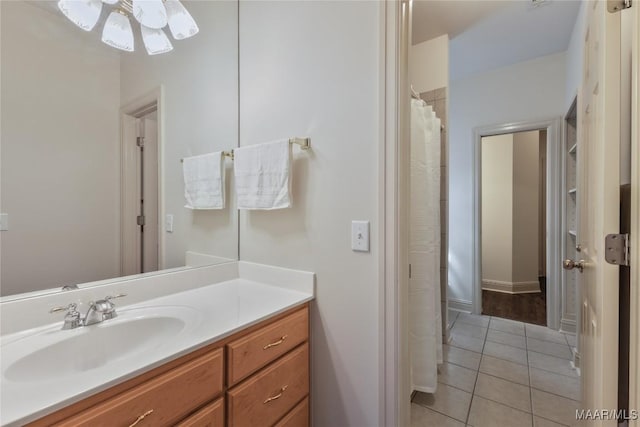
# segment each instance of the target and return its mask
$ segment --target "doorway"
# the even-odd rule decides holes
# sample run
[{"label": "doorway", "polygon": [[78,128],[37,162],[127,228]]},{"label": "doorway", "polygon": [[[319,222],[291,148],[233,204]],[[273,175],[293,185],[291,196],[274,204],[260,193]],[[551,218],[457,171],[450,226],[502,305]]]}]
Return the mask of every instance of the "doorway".
[{"label": "doorway", "polygon": [[[503,317],[547,326],[557,330],[559,325],[560,283],[560,269],[555,261],[560,253],[560,203],[562,120],[558,117],[542,121],[490,126],[474,129],[474,168],[474,273],[473,304],[475,313],[482,314],[491,311],[493,316]],[[544,187],[544,191],[536,191],[529,201],[520,200],[523,175],[519,173],[520,179],[515,187],[513,177],[513,147],[510,151],[511,176],[508,180],[500,176],[495,166],[483,165],[483,159],[487,160],[492,150],[504,156],[504,148],[516,146],[513,141],[528,141],[532,148],[537,148],[534,153],[519,153],[522,144],[518,146],[518,157],[534,157],[531,163],[529,181],[534,182],[536,188]],[[485,225],[487,229],[504,235],[496,234],[501,252],[494,250],[496,237],[486,236],[483,227],[484,216],[488,214],[484,209],[502,208],[501,204],[493,202],[483,204],[483,182],[487,179],[492,179],[499,183],[511,182],[509,203],[511,215],[506,228],[504,218]],[[526,268],[528,272],[523,277],[520,262],[531,261]],[[498,189],[498,194],[489,194],[488,201],[494,196],[500,198],[506,189]],[[513,212],[524,214],[513,222]],[[489,150],[485,154],[483,142],[487,144]],[[503,276],[512,278],[508,280],[495,279]],[[485,305],[483,299],[485,294],[489,297]],[[527,243],[535,239],[539,244]],[[517,205],[514,210],[514,194]],[[534,221],[526,219],[533,216]],[[517,271],[514,277],[514,265]],[[540,200],[543,193],[544,201]]]},{"label": "doorway", "polygon": [[162,113],[160,99],[161,91],[155,91],[122,108],[121,173],[121,268],[123,276],[156,271],[163,268],[163,234],[160,229],[163,217],[162,206]]},{"label": "doorway", "polygon": [[546,326],[546,249],[547,245],[546,208],[546,129],[536,130],[481,137],[481,256],[482,314]]}]

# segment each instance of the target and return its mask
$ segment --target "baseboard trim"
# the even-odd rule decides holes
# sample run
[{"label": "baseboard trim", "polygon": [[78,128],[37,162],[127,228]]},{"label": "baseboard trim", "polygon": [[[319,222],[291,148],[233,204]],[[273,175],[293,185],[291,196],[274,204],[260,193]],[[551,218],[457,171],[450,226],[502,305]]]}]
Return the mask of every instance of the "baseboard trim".
[{"label": "baseboard trim", "polygon": [[454,310],[469,313],[473,312],[473,305],[472,301],[458,299],[448,298],[448,308]]},{"label": "baseboard trim", "polygon": [[539,281],[517,282],[508,282],[492,280],[482,280],[482,289],[485,290],[512,294],[535,293],[541,293]]},{"label": "baseboard trim", "polygon": [[574,320],[566,319],[562,318],[560,322],[560,331],[565,332],[567,332],[575,334],[577,332],[576,321]]}]

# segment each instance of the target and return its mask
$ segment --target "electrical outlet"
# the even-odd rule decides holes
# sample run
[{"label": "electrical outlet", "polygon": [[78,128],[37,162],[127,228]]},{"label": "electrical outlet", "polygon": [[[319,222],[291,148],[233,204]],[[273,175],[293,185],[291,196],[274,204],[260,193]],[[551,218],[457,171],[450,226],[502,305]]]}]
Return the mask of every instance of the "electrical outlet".
[{"label": "electrical outlet", "polygon": [[369,252],[369,221],[352,221],[352,228],[351,232],[352,236],[352,250],[357,251],[365,252]]}]

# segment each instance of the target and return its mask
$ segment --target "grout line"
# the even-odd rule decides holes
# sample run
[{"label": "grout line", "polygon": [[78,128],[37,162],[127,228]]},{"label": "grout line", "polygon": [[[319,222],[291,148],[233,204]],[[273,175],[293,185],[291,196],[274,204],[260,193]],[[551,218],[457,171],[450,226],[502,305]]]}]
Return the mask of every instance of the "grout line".
[{"label": "grout line", "polygon": [[531,350],[533,349],[528,349],[527,351],[547,356],[554,357],[558,359],[565,360],[568,362],[572,361],[569,359],[555,355],[550,354],[541,352],[542,351]]},{"label": "grout line", "polygon": [[524,328],[525,334],[524,339],[525,337],[525,343],[526,349],[525,349],[527,364],[527,372],[529,387],[530,404],[532,416],[531,420],[532,426],[533,427],[535,413],[534,415],[534,406],[532,397],[531,378],[531,370],[530,372],[531,367],[529,363],[528,350],[528,340],[526,326]]},{"label": "grout line", "polygon": [[469,406],[467,410],[467,416],[465,421],[465,425],[469,424],[469,420],[471,408],[474,400],[477,383],[480,372],[481,371],[479,371],[482,360],[482,355],[484,355],[484,348],[486,344],[486,337],[488,333],[488,327],[490,323],[491,319],[491,316],[489,322],[487,325],[487,334],[485,334],[485,338],[483,342],[480,362],[476,371],[476,377],[471,395],[471,399],[469,403]]},{"label": "grout line", "polygon": [[564,427],[571,427],[567,425],[543,416],[539,415],[535,415],[536,417],[544,419],[548,421],[550,421]]},{"label": "grout line", "polygon": [[502,402],[477,394],[474,393],[474,397],[476,396],[483,399],[493,402],[506,407],[512,409],[522,412],[529,415],[533,416],[533,413],[514,406],[512,406],[506,403]]},{"label": "grout line", "polygon": [[548,369],[541,368],[534,366],[530,366],[531,368],[539,370],[556,375],[558,375],[562,377],[573,379],[578,379],[579,381],[580,377],[578,376],[571,376],[556,372],[547,370]]},{"label": "grout line", "polygon": [[[438,380],[438,384],[444,385],[464,392],[468,394],[472,394],[472,391],[469,391],[461,388],[457,386],[445,383]],[[544,391],[543,389],[542,391]]]},{"label": "grout line", "polygon": [[479,370],[478,374],[482,374],[488,376],[489,376],[505,381],[510,382],[510,383],[526,387],[529,387],[529,385],[527,385],[520,383],[504,378],[488,373],[480,371]]},{"label": "grout line", "polygon": [[569,397],[552,392],[545,390],[541,389],[538,387],[530,386],[530,388],[539,391],[559,397],[577,402],[577,403],[581,403],[579,401]]},{"label": "grout line", "polygon": [[451,416],[432,407],[423,405],[423,404],[416,402],[411,402],[417,405],[430,410],[446,417],[456,421],[457,422],[462,422],[461,420],[454,418]]}]

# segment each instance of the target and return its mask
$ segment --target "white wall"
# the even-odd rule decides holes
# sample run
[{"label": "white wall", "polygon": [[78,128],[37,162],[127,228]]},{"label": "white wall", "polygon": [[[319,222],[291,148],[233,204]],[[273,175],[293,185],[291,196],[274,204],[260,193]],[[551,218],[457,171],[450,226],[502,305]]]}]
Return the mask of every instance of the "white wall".
[{"label": "white wall", "polygon": [[69,24],[63,16],[57,16],[25,2],[2,1],[0,60],[2,64],[1,131],[2,156],[1,171],[2,212],[9,213],[9,230],[1,233],[1,293],[5,295],[119,276],[119,184],[117,171],[119,163],[119,54],[106,46],[96,46],[93,34],[88,34]]},{"label": "white wall", "polygon": [[539,149],[540,143],[538,130],[528,132],[518,132],[513,135],[513,251],[512,283],[538,283],[539,251],[539,244],[544,242],[539,242]]},{"label": "white wall", "polygon": [[482,197],[481,209],[482,229],[482,281],[512,282],[513,248],[513,177],[514,173],[513,154],[513,133],[482,138],[481,193]]},{"label": "white wall", "polygon": [[162,85],[164,89],[164,160],[165,204],[166,214],[174,215],[174,233],[165,233],[166,243],[165,269],[184,265],[186,250],[235,260],[238,254],[237,213],[233,188],[231,162],[227,160],[226,208],[222,210],[190,210],[185,207],[181,158],[216,151],[233,149],[238,142],[237,51],[237,3],[232,1],[207,2],[187,1],[185,5],[197,20],[200,32],[192,38],[182,41],[174,41],[174,50],[167,54],[148,56],[140,39],[136,38],[136,52],[122,55],[121,99],[124,105]]},{"label": "white wall", "polygon": [[[381,426],[379,418],[380,350],[379,334],[381,322],[379,294],[378,191],[379,186],[378,151],[381,141],[380,129],[382,93],[380,68],[382,64],[381,48],[384,41],[384,23],[381,4],[374,2],[242,2],[240,6],[241,146],[299,135],[311,137],[312,150],[304,153],[294,147],[293,182],[293,207],[289,210],[241,212],[241,260],[314,271],[317,275],[316,296],[311,313],[312,418],[314,426]],[[350,245],[350,220],[371,220],[371,253],[352,252]]]},{"label": "white wall", "polygon": [[583,46],[586,28],[586,16],[585,14],[587,2],[581,1],[580,8],[574,26],[566,53],[567,57],[566,76],[566,87],[564,104],[565,106],[565,113],[568,112],[571,105],[577,94],[582,78],[583,56]]},{"label": "white wall", "polygon": [[450,112],[449,131],[450,156],[449,221],[450,226],[449,275],[449,299],[464,304],[470,304],[472,299],[473,265],[472,227],[473,223],[473,129],[479,126],[526,121],[565,115],[565,78],[566,74],[565,57],[564,53],[547,56],[495,70],[468,78],[450,82]]},{"label": "white wall", "polygon": [[410,55],[410,81],[415,91],[420,93],[449,86],[449,42],[448,35],[445,34],[436,38],[411,46]]}]

